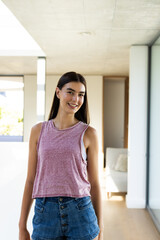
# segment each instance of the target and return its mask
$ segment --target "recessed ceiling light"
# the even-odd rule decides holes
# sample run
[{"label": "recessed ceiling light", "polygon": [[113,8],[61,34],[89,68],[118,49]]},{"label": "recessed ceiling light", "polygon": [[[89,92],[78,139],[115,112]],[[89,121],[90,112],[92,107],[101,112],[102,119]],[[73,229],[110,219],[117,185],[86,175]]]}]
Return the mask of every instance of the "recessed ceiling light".
[{"label": "recessed ceiling light", "polygon": [[79,32],[79,34],[83,36],[92,35],[92,33],[88,31],[84,31],[86,32]]}]

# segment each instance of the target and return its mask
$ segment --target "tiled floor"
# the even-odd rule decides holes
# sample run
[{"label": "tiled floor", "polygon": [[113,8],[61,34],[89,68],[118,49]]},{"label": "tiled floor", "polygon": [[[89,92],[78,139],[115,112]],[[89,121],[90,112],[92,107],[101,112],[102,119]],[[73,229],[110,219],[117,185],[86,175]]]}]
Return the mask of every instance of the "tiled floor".
[{"label": "tiled floor", "polygon": [[101,183],[102,185],[103,208],[104,226],[105,224],[104,231],[104,240],[160,240],[160,235],[157,230],[147,210],[145,209],[129,209],[126,207],[125,200],[125,195],[114,195],[109,199],[107,199],[104,183]]}]

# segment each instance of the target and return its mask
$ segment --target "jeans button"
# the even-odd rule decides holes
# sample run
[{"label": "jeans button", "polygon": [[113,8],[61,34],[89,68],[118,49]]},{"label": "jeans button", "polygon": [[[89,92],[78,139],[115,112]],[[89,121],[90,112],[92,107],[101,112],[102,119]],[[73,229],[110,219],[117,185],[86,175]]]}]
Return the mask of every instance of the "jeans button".
[{"label": "jeans button", "polygon": [[63,198],[59,198],[59,201],[62,202],[63,200]]},{"label": "jeans button", "polygon": [[66,226],[69,225],[65,223],[63,224],[62,225],[62,226]]}]

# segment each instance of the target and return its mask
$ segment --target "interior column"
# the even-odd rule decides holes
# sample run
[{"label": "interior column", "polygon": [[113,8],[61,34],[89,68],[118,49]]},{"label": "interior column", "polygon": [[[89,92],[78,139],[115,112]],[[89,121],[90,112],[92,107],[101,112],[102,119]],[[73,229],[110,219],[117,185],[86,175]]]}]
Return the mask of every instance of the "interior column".
[{"label": "interior column", "polygon": [[45,75],[46,61],[45,57],[38,57],[37,62],[37,109],[37,122],[40,122],[45,120]]},{"label": "interior column", "polygon": [[147,155],[146,157],[147,149],[147,95],[148,89],[147,91],[148,81],[148,46],[132,46],[130,50],[130,72],[129,95],[129,125],[128,148],[129,153],[128,162],[128,192],[126,200],[127,206],[129,208],[146,208],[146,177]]}]

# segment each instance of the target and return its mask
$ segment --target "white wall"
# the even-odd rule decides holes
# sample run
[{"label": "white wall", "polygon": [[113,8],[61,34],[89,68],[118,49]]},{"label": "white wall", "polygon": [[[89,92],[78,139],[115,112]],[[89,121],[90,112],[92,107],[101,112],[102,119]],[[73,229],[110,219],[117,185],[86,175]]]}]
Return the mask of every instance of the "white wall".
[{"label": "white wall", "polygon": [[62,76],[58,75],[50,75],[46,77],[46,103],[45,107],[46,105],[45,112],[45,119],[47,122],[49,115],[53,99],[55,92],[55,91],[59,78]]},{"label": "white wall", "polygon": [[37,122],[36,110],[37,92],[37,79],[36,75],[25,75],[24,78],[24,133],[23,138],[25,142],[28,141],[30,134],[31,127]]},{"label": "white wall", "polygon": [[[37,117],[36,112],[38,111],[36,110],[37,102],[36,104],[37,98],[37,76],[35,75],[25,75],[24,78],[24,140],[25,142],[29,141],[30,131],[31,131],[31,127],[37,123]],[[48,120],[48,118],[52,102],[56,86],[60,76],[54,75],[49,75],[47,76],[46,77],[46,84],[45,89],[46,87],[45,102],[45,120]]]},{"label": "white wall", "polygon": [[128,136],[129,141],[128,148],[129,152],[128,167],[128,183],[127,206],[130,208],[145,208],[146,206],[146,154],[147,148],[146,150],[147,138],[147,94],[148,72],[148,46],[132,46],[130,52],[130,73],[129,96],[129,138]]},{"label": "white wall", "polygon": [[[0,191],[1,195],[0,200],[0,239],[7,240],[11,239],[15,240],[18,239],[18,234],[19,232],[18,225],[20,214],[22,198],[27,171],[28,153],[28,143],[24,142],[23,143],[13,142],[15,143],[9,142],[0,142],[0,154],[1,152],[0,161]],[[28,221],[28,227],[29,231],[32,231],[32,227],[33,207],[32,207]]]},{"label": "white wall", "polygon": [[103,166],[103,159],[104,155],[102,151],[102,125],[103,119],[102,121],[103,114],[102,116],[103,108],[102,110],[103,104],[103,77],[101,76],[85,76],[85,78],[87,82],[88,102],[89,106],[90,120],[91,120],[90,125],[96,129],[97,131],[99,143],[99,174],[103,173],[102,172]]}]

